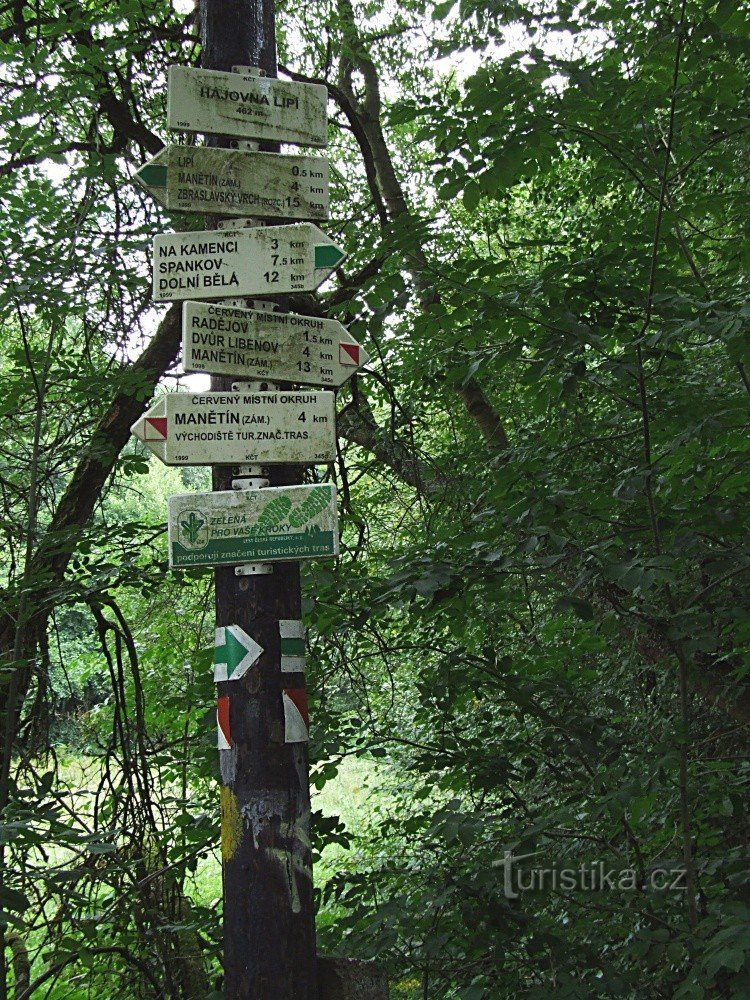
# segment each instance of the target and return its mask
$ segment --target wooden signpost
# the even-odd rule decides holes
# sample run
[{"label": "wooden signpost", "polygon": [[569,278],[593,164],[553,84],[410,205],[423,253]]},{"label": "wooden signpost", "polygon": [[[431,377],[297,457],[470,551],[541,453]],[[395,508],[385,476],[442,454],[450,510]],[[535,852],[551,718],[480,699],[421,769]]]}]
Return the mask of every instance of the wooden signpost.
[{"label": "wooden signpost", "polygon": [[333,461],[336,453],[334,401],[332,392],[294,391],[263,392],[245,390],[231,393],[171,393],[163,395],[130,429],[166,465],[208,465],[256,463],[268,464],[295,463],[313,464]]},{"label": "wooden signpost", "polygon": [[312,486],[293,486],[252,490],[181,494],[169,497],[169,560],[172,567],[182,567],[296,560],[336,556],[338,552],[338,534],[335,487],[330,483]]},{"label": "wooden signpost", "polygon": [[272,295],[292,292],[313,291],[331,274],[344,258],[346,253],[312,223],[298,223],[282,226],[260,227],[209,232],[203,231],[160,235],[155,237],[153,255],[153,297],[155,301],[172,301],[199,298],[204,299]]},{"label": "wooden signpost", "polygon": [[206,147],[170,145],[166,147],[135,173],[135,178],[161,205],[172,211],[212,212],[232,216],[253,216],[320,221],[329,218],[329,178],[328,163],[326,158]]},{"label": "wooden signpost", "polygon": [[338,321],[294,314],[251,310],[186,300],[183,306],[183,366],[186,372],[203,372],[255,379],[291,381],[307,385],[340,386],[370,359],[366,352]]},{"label": "wooden signpost", "polygon": [[[329,217],[328,166],[322,157],[278,153],[279,142],[323,148],[327,142],[327,87],[276,79],[274,0],[200,0],[202,68],[172,67],[169,72],[168,124],[171,129],[212,134],[207,146],[170,145],[137,171],[136,181],[169,211],[209,213],[208,230],[157,235],[153,246],[153,299],[157,302],[183,301],[184,370],[212,373],[211,393],[166,393],[132,427],[134,435],[168,465],[212,464],[213,492],[173,495],[168,502],[169,563],[177,570],[213,565],[216,595],[214,670],[217,692],[224,938],[223,989],[226,1000],[319,1000],[315,937],[307,741],[309,737],[299,560],[336,557],[339,545],[335,487],[331,484],[300,485],[302,466],[335,459],[334,393],[294,386],[340,387],[369,357],[338,321],[271,311],[266,302],[286,293],[314,291],[344,260],[344,251],[312,223]],[[269,144],[261,149],[230,149],[231,137]],[[274,390],[259,389],[261,381],[283,383]]]},{"label": "wooden signpost", "polygon": [[284,81],[274,78],[172,65],[169,70],[168,91],[168,127],[173,130],[207,133],[243,138],[267,140],[320,147],[327,146],[327,90],[325,86]]}]

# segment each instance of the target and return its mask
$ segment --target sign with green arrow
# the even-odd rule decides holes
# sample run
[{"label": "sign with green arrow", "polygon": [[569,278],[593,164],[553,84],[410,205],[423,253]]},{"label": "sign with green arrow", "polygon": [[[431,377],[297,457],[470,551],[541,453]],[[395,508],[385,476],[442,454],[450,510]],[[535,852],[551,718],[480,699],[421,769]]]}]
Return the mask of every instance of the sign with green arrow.
[{"label": "sign with green arrow", "polygon": [[230,297],[264,296],[295,292],[314,291],[340,264],[346,256],[343,250],[313,223],[297,223],[288,225],[166,234],[155,237],[153,247],[153,297],[155,301],[166,302],[191,299],[218,299]]},{"label": "sign with green arrow", "polygon": [[169,145],[136,172],[135,179],[161,206],[173,211],[213,212],[222,215],[320,221],[328,218],[329,200],[329,175],[326,158],[263,152],[177,145]]},{"label": "sign with green arrow", "polygon": [[216,627],[214,655],[214,681],[218,682],[236,680],[240,679],[258,659],[263,652],[263,648],[254,641],[240,626],[234,625]]}]

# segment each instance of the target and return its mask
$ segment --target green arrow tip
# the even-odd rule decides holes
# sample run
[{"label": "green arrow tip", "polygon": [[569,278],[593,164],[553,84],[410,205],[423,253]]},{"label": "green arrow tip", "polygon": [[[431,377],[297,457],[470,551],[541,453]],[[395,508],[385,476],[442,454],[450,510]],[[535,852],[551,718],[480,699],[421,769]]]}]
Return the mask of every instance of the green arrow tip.
[{"label": "green arrow tip", "polygon": [[337,246],[329,244],[314,246],[314,264],[315,268],[334,267],[346,256]]},{"label": "green arrow tip", "polygon": [[225,634],[225,639],[226,661],[229,669],[232,670],[238,666],[248,651],[244,644],[237,639],[227,628]]},{"label": "green arrow tip", "polygon": [[167,167],[158,165],[149,165],[147,164],[137,172],[138,177],[145,186],[163,188],[167,187]]}]

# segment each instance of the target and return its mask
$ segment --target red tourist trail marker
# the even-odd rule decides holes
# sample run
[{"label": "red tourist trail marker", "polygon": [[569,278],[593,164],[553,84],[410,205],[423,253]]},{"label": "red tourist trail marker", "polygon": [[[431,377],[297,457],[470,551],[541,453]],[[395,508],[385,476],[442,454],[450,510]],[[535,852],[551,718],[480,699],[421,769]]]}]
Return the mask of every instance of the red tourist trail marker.
[{"label": "red tourist trail marker", "polygon": [[244,463],[278,464],[283,463],[315,464],[333,461],[336,454],[334,393],[307,390],[262,392],[244,391],[222,393],[169,393],[161,396],[131,428],[132,433],[166,465],[234,465]]},{"label": "red tourist trail marker", "polygon": [[283,700],[285,720],[285,743],[307,742],[309,738],[309,720],[307,692],[304,688],[295,689],[285,688],[283,692]]},{"label": "red tourist trail marker", "polygon": [[369,361],[369,356],[339,321],[295,314],[256,311],[207,303],[188,301],[183,304],[183,367],[186,372],[205,372],[249,379],[287,381],[310,385],[339,386]]},{"label": "red tourist trail marker", "polygon": [[217,717],[218,739],[217,741],[219,750],[226,750],[231,749],[232,743],[230,728],[230,701],[229,696],[220,696],[217,700]]}]

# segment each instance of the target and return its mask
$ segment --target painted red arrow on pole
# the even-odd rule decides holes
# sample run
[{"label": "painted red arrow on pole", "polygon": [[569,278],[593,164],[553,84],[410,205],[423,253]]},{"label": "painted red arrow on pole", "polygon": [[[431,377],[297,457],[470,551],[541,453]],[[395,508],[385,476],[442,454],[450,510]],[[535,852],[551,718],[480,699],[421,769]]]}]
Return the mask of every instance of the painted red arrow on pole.
[{"label": "painted red arrow on pole", "polygon": [[301,688],[285,688],[283,692],[283,698],[285,721],[285,743],[305,742],[309,741],[309,717],[307,695],[306,689]]}]

